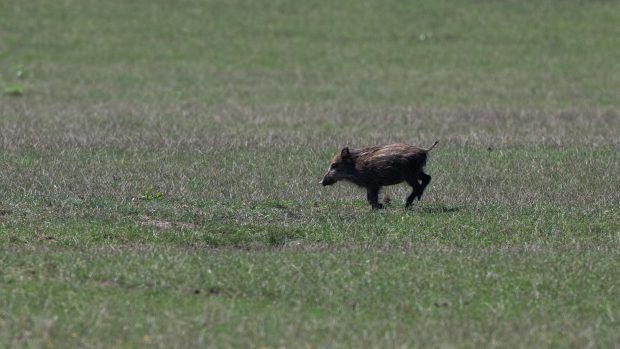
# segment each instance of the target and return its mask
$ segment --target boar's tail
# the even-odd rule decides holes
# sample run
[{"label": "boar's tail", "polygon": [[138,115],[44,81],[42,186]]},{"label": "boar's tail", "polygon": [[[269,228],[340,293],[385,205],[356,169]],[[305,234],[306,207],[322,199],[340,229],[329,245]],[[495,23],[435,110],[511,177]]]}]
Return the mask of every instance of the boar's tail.
[{"label": "boar's tail", "polygon": [[437,139],[426,151],[429,152],[436,146],[439,142]]}]

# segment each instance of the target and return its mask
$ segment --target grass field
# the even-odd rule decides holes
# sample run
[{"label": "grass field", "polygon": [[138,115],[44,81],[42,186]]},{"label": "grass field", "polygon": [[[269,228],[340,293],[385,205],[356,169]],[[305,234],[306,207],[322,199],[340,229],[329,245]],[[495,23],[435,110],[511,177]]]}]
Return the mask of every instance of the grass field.
[{"label": "grass field", "polygon": [[[0,3],[0,348],[124,347],[379,348],[404,347],[620,347],[620,3],[612,1],[296,1],[38,0]],[[318,184],[333,155],[344,145],[356,147],[402,141],[426,147],[439,139],[426,168],[434,178],[421,201],[408,211],[402,207],[408,188],[404,185],[387,188],[381,194],[393,203],[384,210],[370,211],[364,191],[344,183],[324,189]]]}]

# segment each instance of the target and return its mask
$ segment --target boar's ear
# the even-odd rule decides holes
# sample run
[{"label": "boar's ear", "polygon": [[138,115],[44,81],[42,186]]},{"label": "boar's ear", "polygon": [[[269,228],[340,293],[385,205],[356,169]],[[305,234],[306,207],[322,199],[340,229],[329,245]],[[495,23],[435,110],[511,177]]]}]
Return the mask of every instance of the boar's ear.
[{"label": "boar's ear", "polygon": [[341,158],[344,159],[349,158],[351,156],[350,151],[348,147],[344,147],[341,151]]}]

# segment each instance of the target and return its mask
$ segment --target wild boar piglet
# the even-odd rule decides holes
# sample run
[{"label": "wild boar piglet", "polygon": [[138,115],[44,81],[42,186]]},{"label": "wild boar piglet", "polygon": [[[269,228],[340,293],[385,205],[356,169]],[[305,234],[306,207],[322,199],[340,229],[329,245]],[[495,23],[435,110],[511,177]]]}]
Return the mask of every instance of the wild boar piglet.
[{"label": "wild boar piglet", "polygon": [[405,203],[405,207],[409,207],[416,198],[420,200],[425,189],[431,180],[431,176],[424,172],[428,154],[439,141],[435,141],[433,145],[426,149],[421,148],[406,144],[394,144],[357,149],[343,148],[332,160],[328,170],[320,184],[324,186],[332,185],[341,180],[348,181],[367,189],[367,200],[373,209],[378,209],[384,207],[378,201],[378,195],[381,187],[406,182],[413,188]]}]

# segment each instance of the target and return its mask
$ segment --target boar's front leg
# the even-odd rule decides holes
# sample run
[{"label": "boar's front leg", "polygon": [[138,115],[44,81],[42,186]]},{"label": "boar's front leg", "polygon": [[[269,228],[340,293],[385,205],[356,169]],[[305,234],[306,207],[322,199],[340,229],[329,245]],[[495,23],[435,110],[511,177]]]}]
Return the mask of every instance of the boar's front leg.
[{"label": "boar's front leg", "polygon": [[378,196],[380,188],[381,187],[367,187],[367,199],[373,210],[374,209],[379,209],[383,208],[383,205],[378,202]]}]

